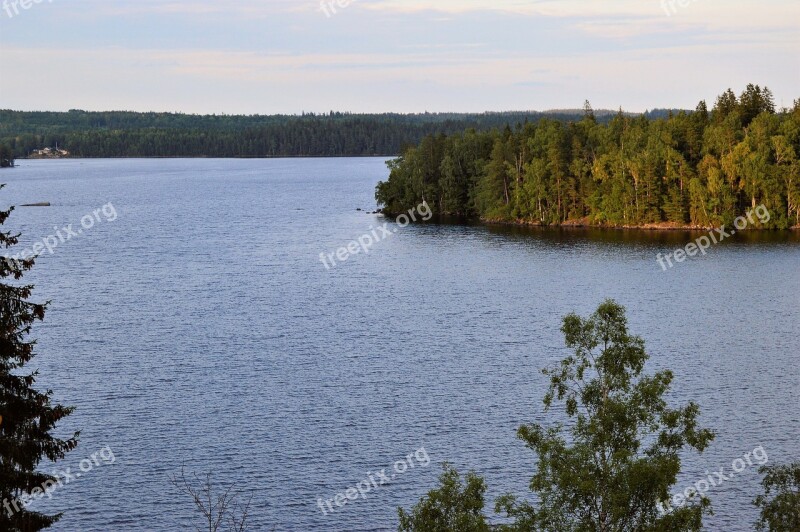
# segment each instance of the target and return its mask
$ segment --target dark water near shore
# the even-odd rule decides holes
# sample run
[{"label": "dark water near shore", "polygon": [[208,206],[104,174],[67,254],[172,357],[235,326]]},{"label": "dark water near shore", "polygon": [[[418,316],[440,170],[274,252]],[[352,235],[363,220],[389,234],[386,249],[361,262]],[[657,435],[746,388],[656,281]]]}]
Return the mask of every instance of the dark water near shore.
[{"label": "dark water near shore", "polygon": [[[386,222],[355,208],[374,209],[374,185],[388,174],[382,159],[294,159],[290,160],[96,160],[20,161],[20,168],[0,172],[2,205],[51,201],[52,208],[18,208],[5,226],[23,231],[25,247],[111,202],[119,217],[102,221],[43,256],[27,280],[36,284],[35,298],[53,301],[45,323],[37,327],[40,386],[54,389],[57,400],[78,408],[61,430],[82,429],[81,446],[57,467],[77,469],[81,460],[110,445],[116,462],[97,467],[57,491],[35,508],[67,513],[55,531],[178,530],[192,527],[192,503],[169,484],[169,476],[184,467],[252,495],[251,522],[255,530],[387,530],[396,528],[396,506],[409,506],[435,484],[441,461],[483,473],[490,488],[487,508],[502,491],[526,495],[535,457],[514,436],[521,422],[557,420],[558,414],[544,414],[540,402],[548,384],[538,370],[565,356],[559,321],[568,312],[590,313],[604,298],[613,297],[628,307],[631,329],[647,340],[651,371],[669,367],[677,376],[672,401],[700,403],[704,422],[719,434],[706,454],[686,456],[680,490],[763,445],[771,463],[800,460],[800,334],[800,243],[795,233],[742,234],[666,272],[656,263],[656,254],[673,252],[701,234],[425,224],[406,227],[328,271],[318,260]],[[756,465],[709,492],[716,515],[707,521],[708,530],[749,530],[757,514],[751,503],[759,488]],[[316,501],[330,499],[423,446],[432,464],[416,466],[332,515],[324,515]]]}]

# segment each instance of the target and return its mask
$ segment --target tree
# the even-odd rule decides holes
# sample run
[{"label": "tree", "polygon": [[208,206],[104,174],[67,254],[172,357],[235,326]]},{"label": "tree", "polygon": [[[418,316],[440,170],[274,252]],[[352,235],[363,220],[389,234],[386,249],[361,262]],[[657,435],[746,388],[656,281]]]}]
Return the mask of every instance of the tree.
[{"label": "tree", "polygon": [[402,532],[488,532],[490,529],[482,513],[486,488],[484,480],[472,472],[467,474],[464,483],[455,469],[445,464],[440,479],[440,487],[431,491],[415,505],[409,514],[401,508],[398,509],[400,523],[398,530]]},{"label": "tree", "polygon": [[4,144],[0,144],[0,168],[13,167],[14,165],[14,156],[12,150]]},{"label": "tree", "polygon": [[766,87],[763,89],[758,85],[749,84],[739,99],[739,106],[742,112],[744,125],[746,126],[761,113],[767,113],[774,114],[775,110],[774,97],[771,91]]},{"label": "tree", "polygon": [[479,185],[477,200],[481,212],[493,217],[504,217],[509,213],[510,192],[509,165],[506,155],[506,147],[502,138],[496,138],[489,160],[486,164],[484,176]]},{"label": "tree", "polygon": [[707,104],[705,100],[701,100],[697,105],[695,111],[695,115],[700,122],[704,125],[708,123],[709,118],[709,114]]},{"label": "tree", "polygon": [[758,471],[764,475],[762,482],[765,493],[755,499],[754,504],[761,509],[760,518],[756,525],[756,530],[775,532],[795,532],[800,530],[800,462],[785,466],[765,466]]},{"label": "tree", "polygon": [[592,122],[596,122],[596,119],[594,111],[589,100],[585,100],[583,110],[584,108],[584,119],[588,120]]},{"label": "tree", "polygon": [[[77,446],[78,432],[68,439],[60,439],[52,435],[57,423],[71,413],[73,409],[52,403],[52,391],[39,392],[34,387],[38,373],[25,370],[34,355],[35,341],[28,340],[32,325],[36,320],[43,320],[47,305],[29,302],[33,286],[0,283],[0,420],[0,499],[4,506],[0,514],[0,530],[26,532],[44,529],[58,521],[61,515],[49,515],[27,510],[24,503],[31,497],[38,496],[55,486],[57,478],[37,471],[38,464],[45,459],[56,462]],[[20,261],[0,260],[0,279],[21,279],[24,273],[34,266],[34,258]],[[18,243],[18,236],[8,232],[0,232],[0,247],[7,249]],[[4,225],[12,210],[0,211],[0,225]]]},{"label": "tree", "polygon": [[652,224],[728,225],[745,211],[762,203],[776,214],[765,228],[783,229],[800,223],[800,181],[797,176],[800,147],[800,100],[792,113],[774,114],[774,97],[768,89],[750,84],[740,98],[730,89],[719,97],[711,114],[702,100],[694,112],[670,112],[668,118],[635,117],[621,112],[613,116],[593,112],[587,102],[582,119],[567,124],[544,117],[517,127],[479,131],[473,130],[440,141],[431,135],[415,149],[406,151],[393,165],[388,182],[378,184],[376,200],[390,212],[402,212],[417,206],[423,194],[440,213],[461,214],[486,221],[550,225],[581,223],[634,227]]},{"label": "tree", "polygon": [[734,92],[730,89],[729,89],[718,97],[713,112],[715,119],[720,122],[724,120],[727,116],[737,110],[739,106],[738,100]]},{"label": "tree", "polygon": [[568,439],[563,435],[561,425],[546,428],[538,424],[524,425],[517,434],[538,456],[538,467],[529,487],[538,495],[538,504],[520,503],[511,495],[500,497],[496,509],[517,520],[512,530],[565,532],[572,531],[624,532],[629,531],[700,531],[703,515],[710,512],[710,502],[703,497],[692,497],[684,507],[662,506],[681,468],[680,452],[686,447],[702,452],[714,438],[713,432],[698,427],[699,407],[693,403],[678,409],[669,408],[664,398],[672,383],[673,374],[666,370],[650,376],[641,375],[648,357],[642,338],[629,335],[624,307],[610,300],[605,302],[586,320],[572,313],[564,318],[562,330],[567,346],[575,352],[555,368],[543,370],[552,382],[543,402],[549,411],[555,401],[563,404],[567,417],[572,421]]},{"label": "tree", "polygon": [[203,478],[194,473],[192,479],[187,478],[185,468],[182,467],[180,474],[169,478],[174,487],[191,498],[197,512],[202,517],[203,527],[196,530],[208,530],[208,532],[217,532],[223,529],[223,525],[227,525],[228,532],[245,532],[249,529],[247,523],[252,497],[244,504],[240,503],[238,493],[233,491],[232,486],[222,492],[215,492],[210,473]]}]

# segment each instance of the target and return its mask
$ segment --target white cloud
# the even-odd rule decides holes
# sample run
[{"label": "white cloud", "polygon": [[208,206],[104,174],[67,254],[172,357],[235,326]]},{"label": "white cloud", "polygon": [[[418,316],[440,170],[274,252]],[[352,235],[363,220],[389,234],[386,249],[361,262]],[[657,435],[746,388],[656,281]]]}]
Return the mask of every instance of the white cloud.
[{"label": "white cloud", "polygon": [[[441,59],[438,51],[422,51],[405,55],[375,53],[355,54],[268,54],[252,52],[136,50],[30,50],[18,48],[4,51],[4,60],[18,78],[26,80],[25,86],[0,80],[5,106],[46,109],[79,107],[92,109],[179,110],[192,112],[269,113],[335,109],[358,111],[487,110],[579,107],[587,97],[597,107],[615,108],[621,106],[634,111],[659,106],[693,107],[701,98],[711,99],[729,85],[738,90],[751,81],[770,85],[779,97],[790,101],[798,84],[797,69],[791,76],[775,75],[785,69],[786,55],[772,53],[771,45],[728,44],[724,47],[707,44],[660,49],[534,56],[520,54],[498,58],[489,54],[460,54]],[[732,70],[725,58],[734,53],[739,68]],[[60,89],[57,95],[50,89],[57,80]]]},{"label": "white cloud", "polygon": [[[759,3],[749,0],[618,0],[612,1],[576,0],[375,0],[359,4],[364,8],[381,11],[404,13],[418,13],[432,11],[439,11],[451,14],[461,14],[479,11],[512,13],[522,16],[578,19],[583,21],[578,27],[593,34],[616,38],[647,33],[656,27],[661,32],[682,31],[700,28],[713,31],[726,30],[741,30],[746,31],[771,30],[800,31],[800,3],[793,0],[774,0]],[[680,6],[683,1],[689,3],[684,7]]]},{"label": "white cloud", "polygon": [[[36,10],[36,17],[54,17],[41,27],[34,17],[21,18],[4,33],[3,59],[6,69],[16,75],[0,77],[3,107],[54,109],[81,107],[94,109],[181,110],[197,112],[289,112],[336,109],[357,111],[470,110],[576,107],[588,97],[598,108],[624,106],[634,111],[654,106],[693,106],[700,98],[711,98],[726,87],[740,88],[749,81],[769,85],[790,103],[800,85],[800,3],[696,0],[669,18],[661,9],[660,0],[585,1],[443,0],[357,0],[331,22],[318,12],[318,0],[157,1],[117,2],[82,0],[97,8],[90,15],[53,3],[53,10]],[[87,32],[93,27],[116,29],[115,34],[103,30],[97,38]],[[63,33],[46,33],[56,27]]]}]

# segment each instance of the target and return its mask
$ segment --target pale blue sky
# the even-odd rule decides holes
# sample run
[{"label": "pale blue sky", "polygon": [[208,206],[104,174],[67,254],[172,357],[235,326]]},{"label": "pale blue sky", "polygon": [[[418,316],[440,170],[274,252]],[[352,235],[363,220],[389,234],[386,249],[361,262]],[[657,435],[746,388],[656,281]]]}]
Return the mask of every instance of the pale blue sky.
[{"label": "pale blue sky", "polygon": [[740,91],[749,81],[771,86],[780,106],[800,97],[800,3],[795,0],[352,0],[349,6],[321,9],[320,0],[45,0],[14,10],[13,0],[0,0],[0,108],[31,110],[146,110],[206,113],[292,113],[335,110],[359,112],[475,111],[576,108],[588,98],[596,108],[619,108],[635,111],[656,107],[693,108],[700,99],[711,100],[728,86]]}]

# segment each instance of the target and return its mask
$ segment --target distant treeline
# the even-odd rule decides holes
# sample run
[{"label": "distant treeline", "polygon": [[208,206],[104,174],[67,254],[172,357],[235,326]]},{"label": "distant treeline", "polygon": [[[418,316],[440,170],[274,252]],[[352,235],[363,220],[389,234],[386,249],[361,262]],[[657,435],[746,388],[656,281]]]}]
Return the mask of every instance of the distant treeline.
[{"label": "distant treeline", "polygon": [[[430,134],[453,134],[470,128],[483,131],[539,121],[545,117],[563,121],[580,120],[581,111],[515,112],[473,114],[440,113],[405,114],[353,114],[343,113],[263,116],[193,115],[168,113],[90,112],[75,110],[64,113],[48,112],[25,112],[0,110],[0,144],[8,145],[17,158],[27,157],[34,150],[57,146],[66,150],[76,157],[248,157],[400,155],[406,146],[417,144]],[[598,113],[598,121],[611,120],[614,112]],[[669,111],[657,110],[647,114],[654,116],[666,115]]]},{"label": "distant treeline", "polygon": [[767,206],[772,216],[766,228],[786,228],[800,224],[800,99],[789,109],[776,111],[772,92],[750,84],[739,98],[730,89],[718,98],[711,113],[702,101],[694,112],[679,112],[663,119],[619,114],[603,125],[587,104],[583,118],[571,124],[547,119],[517,127],[485,132],[470,130],[452,136],[430,135],[390,164],[390,178],[377,186],[376,199],[389,212],[400,213],[426,201],[434,212],[493,221],[548,225],[677,226],[720,227],[758,205]]}]

